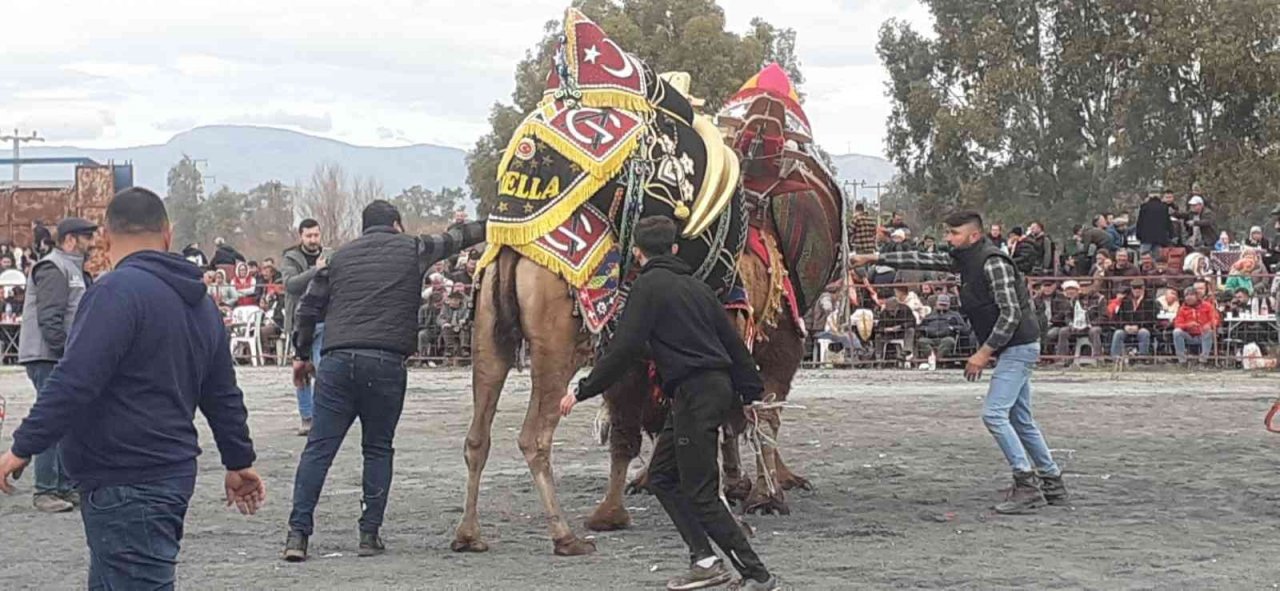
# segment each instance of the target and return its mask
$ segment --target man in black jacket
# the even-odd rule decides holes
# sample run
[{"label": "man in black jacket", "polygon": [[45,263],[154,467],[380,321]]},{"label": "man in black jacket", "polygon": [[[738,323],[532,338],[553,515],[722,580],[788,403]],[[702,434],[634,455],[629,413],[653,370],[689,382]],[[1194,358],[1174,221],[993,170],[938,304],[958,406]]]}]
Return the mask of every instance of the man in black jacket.
[{"label": "man in black jacket", "polygon": [[643,270],[634,284],[614,338],[589,375],[561,399],[561,413],[567,416],[577,402],[596,396],[620,379],[648,343],[665,391],[673,400],[672,409],[657,440],[648,473],[652,488],[690,550],[692,563],[690,574],[670,580],[668,590],[697,589],[726,583],[731,577],[710,546],[708,535],[719,546],[743,577],[743,589],[776,589],[777,581],[765,568],[720,496],[720,473],[717,458],[719,427],[738,407],[758,401],[763,385],[749,352],[710,287],[691,276],[692,269],[675,255],[676,224],[664,217],[647,217],[637,224],[634,253]]},{"label": "man in black jacket", "polygon": [[[379,535],[392,477],[393,438],[403,406],[406,384],[405,360],[417,350],[417,321],[423,276],[437,262],[483,240],[485,223],[479,222],[454,226],[442,235],[415,237],[404,235],[400,212],[387,201],[375,200],[362,213],[363,236],[334,252],[327,266],[316,273],[298,307],[294,343],[296,360],[310,360],[316,324],[326,323],[321,363],[316,375],[313,421],[297,471],[284,558],[289,561],[305,561],[316,506],[329,468],[352,422],[360,418],[364,464],[359,556],[373,556],[386,550]],[[310,372],[305,363],[294,366],[296,372]]]},{"label": "man in black jacket", "polygon": [[1175,199],[1172,191],[1165,191],[1163,196],[1152,195],[1140,208],[1137,221],[1136,234],[1141,245],[1141,253],[1151,252],[1155,258],[1159,259],[1161,248],[1171,245],[1173,236],[1173,227],[1169,208]]},{"label": "man in black jacket", "polygon": [[1131,337],[1137,339],[1139,356],[1144,357],[1149,354],[1151,331],[1155,329],[1158,315],[1158,308],[1154,297],[1148,295],[1144,281],[1140,279],[1134,279],[1126,289],[1122,290],[1108,306],[1108,313],[1114,321],[1116,329],[1112,336],[1111,353],[1113,360],[1118,361],[1123,358],[1126,341]]}]

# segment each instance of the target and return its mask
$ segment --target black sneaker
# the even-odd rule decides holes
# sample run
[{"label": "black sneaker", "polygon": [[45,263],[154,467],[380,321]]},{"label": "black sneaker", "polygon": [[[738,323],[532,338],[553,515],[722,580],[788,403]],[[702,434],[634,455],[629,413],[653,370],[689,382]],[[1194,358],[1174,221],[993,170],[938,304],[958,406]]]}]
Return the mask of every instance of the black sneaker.
[{"label": "black sneaker", "polygon": [[711,566],[705,568],[693,563],[688,573],[670,579],[667,584],[668,591],[685,591],[713,587],[729,582],[732,576],[725,567],[722,561],[716,560]]},{"label": "black sneaker", "polygon": [[1069,496],[1065,484],[1061,475],[1055,476],[1048,476],[1040,475],[1040,488],[1047,503],[1055,506],[1068,504],[1069,500]]},{"label": "black sneaker", "polygon": [[1046,504],[1045,498],[1036,482],[1035,474],[1029,471],[1024,472],[1015,472],[1013,476],[1014,484],[1005,501],[994,506],[996,512],[1002,514],[1023,514],[1034,513],[1039,508]]},{"label": "black sneaker", "polygon": [[369,557],[379,555],[385,552],[385,546],[377,532],[366,532],[362,531],[360,534],[360,540],[357,554],[361,557]]},{"label": "black sneaker", "polygon": [[283,560],[290,562],[301,562],[307,560],[308,540],[308,535],[296,530],[291,530],[288,534],[285,547],[283,554]]}]

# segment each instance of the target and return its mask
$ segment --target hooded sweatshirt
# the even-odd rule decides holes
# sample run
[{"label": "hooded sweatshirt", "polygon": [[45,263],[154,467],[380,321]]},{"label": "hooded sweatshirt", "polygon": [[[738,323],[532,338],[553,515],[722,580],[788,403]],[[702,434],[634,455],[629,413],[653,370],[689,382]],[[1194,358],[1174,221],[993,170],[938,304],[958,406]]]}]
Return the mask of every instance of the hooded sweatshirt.
[{"label": "hooded sweatshirt", "polygon": [[763,386],[756,366],[741,337],[731,324],[726,312],[709,286],[692,276],[692,269],[676,256],[659,256],[648,260],[630,293],[615,335],[589,375],[580,381],[577,399],[584,400],[601,393],[614,383],[642,356],[648,343],[665,392],[674,397],[678,384],[699,372],[711,370],[729,371],[736,392],[745,404],[759,399]]},{"label": "hooded sweatshirt", "polygon": [[64,355],[48,379],[35,405],[14,435],[13,454],[27,459],[62,440],[62,458],[69,475],[87,492],[102,487],[194,476],[199,448],[194,416],[198,407],[208,421],[225,467],[231,471],[250,467],[255,459],[242,393],[237,385],[225,328],[215,304],[207,297],[199,269],[178,255],[147,250],[128,256],[84,293]]}]

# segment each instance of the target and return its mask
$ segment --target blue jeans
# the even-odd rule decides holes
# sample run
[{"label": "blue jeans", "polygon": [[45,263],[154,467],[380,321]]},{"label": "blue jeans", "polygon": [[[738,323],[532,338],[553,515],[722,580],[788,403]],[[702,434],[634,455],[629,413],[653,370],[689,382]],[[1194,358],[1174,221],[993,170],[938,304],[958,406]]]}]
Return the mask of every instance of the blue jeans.
[{"label": "blue jeans", "polygon": [[[1123,356],[1124,352],[1124,347],[1128,334],[1122,327],[1114,331],[1111,346],[1111,355],[1116,358]],[[1138,342],[1138,349],[1140,357],[1148,355],[1150,345],[1151,335],[1150,331],[1144,328],[1140,328],[1135,336]]]},{"label": "blue jeans", "polygon": [[[312,384],[308,383],[298,388],[296,392],[300,417],[304,420],[311,420],[313,415],[314,402],[313,389]],[[315,329],[311,361],[317,369],[320,364],[324,332],[324,323],[317,323]]]},{"label": "blue jeans", "polygon": [[1173,336],[1175,352],[1179,361],[1185,362],[1187,359],[1187,348],[1188,340],[1193,340],[1199,343],[1199,348],[1200,358],[1203,362],[1208,360],[1213,348],[1215,331],[1203,331],[1201,335],[1191,335],[1187,332],[1176,327],[1173,332]]},{"label": "blue jeans", "polygon": [[194,487],[195,476],[189,476],[132,485],[107,486],[85,492],[81,512],[91,561],[88,582],[89,590],[144,589],[173,589],[177,559],[183,534],[184,519]]},{"label": "blue jeans", "polygon": [[1039,356],[1040,345],[1037,341],[1027,344],[1012,346],[1000,352],[991,380],[984,406],[983,422],[991,433],[1014,471],[1020,472],[1034,469],[1042,475],[1055,476],[1060,474],[1060,469],[1055,463],[1043,436],[1032,415],[1031,404],[1031,378]]},{"label": "blue jeans", "polygon": [[382,524],[392,477],[394,451],[392,443],[403,406],[406,384],[405,356],[385,351],[362,349],[342,349],[332,351],[324,357],[316,376],[315,414],[306,445],[300,459],[294,485],[292,510],[289,520],[290,528],[309,535],[313,532],[313,515],[328,471],[352,423],[358,418],[361,422],[363,467],[360,531],[376,532]]},{"label": "blue jeans", "polygon": [[[62,464],[61,453],[61,447],[60,442],[52,447],[37,455],[33,458],[34,478],[34,495],[53,494],[69,493],[73,488]],[[38,361],[25,364],[26,372],[36,391],[37,400],[46,381],[56,366],[56,362],[46,361]]]}]

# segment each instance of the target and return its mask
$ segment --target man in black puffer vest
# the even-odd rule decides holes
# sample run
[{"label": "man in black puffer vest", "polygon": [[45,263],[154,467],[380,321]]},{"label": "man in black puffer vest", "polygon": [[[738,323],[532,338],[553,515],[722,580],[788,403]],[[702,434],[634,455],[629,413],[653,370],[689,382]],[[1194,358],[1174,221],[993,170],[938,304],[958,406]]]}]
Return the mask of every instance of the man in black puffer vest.
[{"label": "man in black puffer vest", "polygon": [[[416,237],[404,235],[400,212],[387,201],[376,200],[364,209],[362,216],[363,236],[334,252],[327,267],[316,273],[300,302],[296,317],[295,359],[305,362],[310,358],[316,323],[326,323],[321,363],[316,374],[314,420],[297,471],[284,558],[290,561],[304,561],[313,527],[313,514],[328,470],[352,422],[360,418],[364,464],[359,556],[382,554],[384,547],[378,532],[385,510],[392,477],[393,438],[403,406],[406,384],[406,360],[417,348],[417,314],[420,306],[423,278],[432,265],[484,240],[485,222],[455,225],[442,235]],[[295,371],[310,371],[302,362]]]},{"label": "man in black puffer vest", "polygon": [[949,255],[913,252],[854,256],[855,265],[878,264],[892,267],[950,271],[960,274],[960,297],[962,312],[969,318],[974,332],[984,345],[966,361],[965,376],[971,381],[977,380],[994,355],[997,360],[985,402],[983,420],[1013,469],[1015,485],[1006,501],[995,506],[999,513],[1024,513],[1033,511],[1046,503],[1065,504],[1068,496],[1060,472],[1031,413],[1031,378],[1039,356],[1039,326],[1025,280],[1017,271],[1012,260],[984,236],[981,215],[972,211],[960,211],[947,216],[947,240],[953,248]]}]

